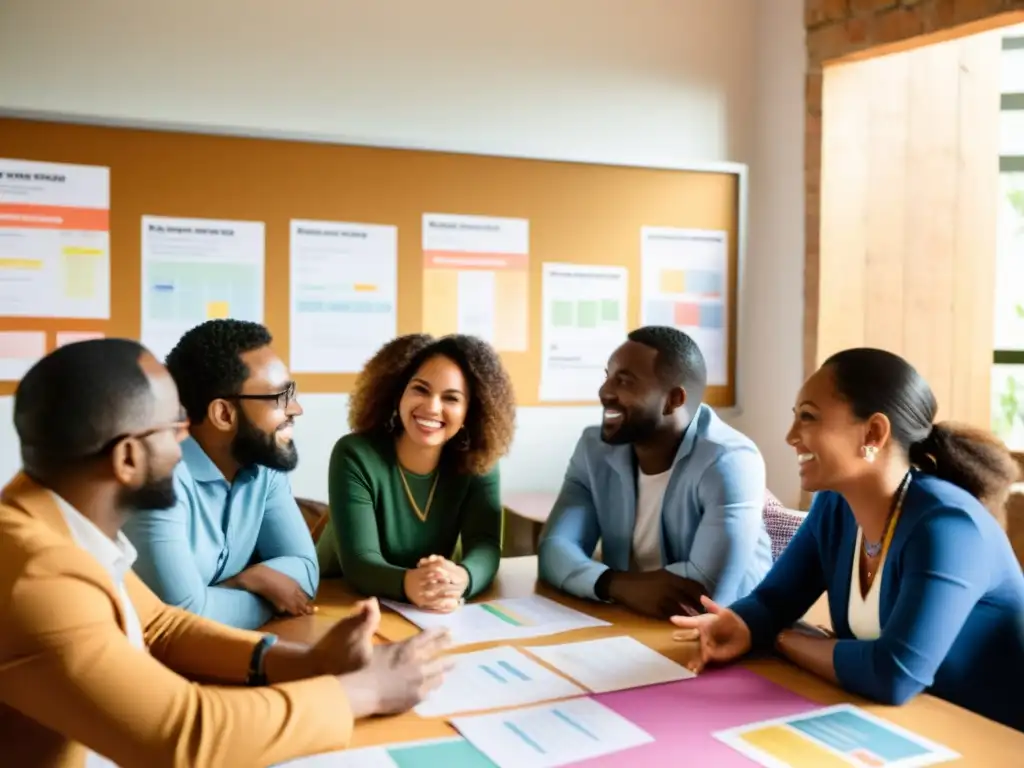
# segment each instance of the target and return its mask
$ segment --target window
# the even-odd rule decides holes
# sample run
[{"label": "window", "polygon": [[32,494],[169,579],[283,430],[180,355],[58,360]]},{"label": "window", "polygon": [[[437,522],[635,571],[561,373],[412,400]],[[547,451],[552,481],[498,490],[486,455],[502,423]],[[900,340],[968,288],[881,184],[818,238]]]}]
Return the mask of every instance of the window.
[{"label": "window", "polygon": [[998,247],[997,251],[994,350],[992,377],[992,423],[994,431],[1014,450],[1024,449],[1024,27],[1017,27],[1008,31],[1002,41],[1000,173],[1000,192],[998,218]]}]

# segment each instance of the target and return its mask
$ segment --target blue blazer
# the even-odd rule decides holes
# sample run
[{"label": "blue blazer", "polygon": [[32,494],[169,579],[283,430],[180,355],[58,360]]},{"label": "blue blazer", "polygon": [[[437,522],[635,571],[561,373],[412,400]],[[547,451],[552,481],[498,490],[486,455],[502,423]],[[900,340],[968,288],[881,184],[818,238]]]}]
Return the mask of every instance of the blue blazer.
[{"label": "blue blazer", "polygon": [[[715,600],[727,603],[747,594],[767,574],[772,562],[770,541],[763,522],[765,495],[765,464],[754,443],[722,421],[709,406],[701,405],[686,431],[676,455],[662,504],[661,529],[662,560],[667,570],[703,584]],[[608,567],[622,572],[629,569],[636,512],[637,485],[634,453],[631,445],[609,445],[602,441],[598,426],[585,429],[569,464],[565,480],[539,544],[539,569],[541,578],[559,589],[584,598],[595,599],[594,585]],[[600,539],[603,564],[591,558]]]},{"label": "blue blazer", "polygon": [[731,606],[750,626],[755,648],[770,648],[778,631],[799,620],[827,588],[833,629],[839,639],[832,656],[837,678],[845,690],[885,704],[901,704],[923,690],[1019,730],[1024,730],[1024,576],[1004,532],[987,509],[963,489],[932,476],[914,473],[880,578],[880,638],[866,641],[854,639],[847,620],[857,523],[843,496],[833,492],[818,493],[807,518],[764,581],[751,595]]}]

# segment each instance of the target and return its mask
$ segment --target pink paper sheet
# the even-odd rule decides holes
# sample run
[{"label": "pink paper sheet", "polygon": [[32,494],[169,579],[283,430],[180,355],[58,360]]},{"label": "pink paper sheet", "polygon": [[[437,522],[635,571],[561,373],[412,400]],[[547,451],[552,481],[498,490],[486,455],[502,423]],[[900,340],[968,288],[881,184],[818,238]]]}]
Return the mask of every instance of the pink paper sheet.
[{"label": "pink paper sheet", "polygon": [[747,768],[757,764],[714,738],[711,734],[716,731],[768,719],[805,712],[822,707],[743,668],[727,668],[706,672],[695,679],[638,689],[598,695],[593,698],[630,720],[654,737],[654,742],[640,747],[581,762],[576,765],[605,767],[638,766],[653,768],[657,766],[704,765],[720,768]]}]

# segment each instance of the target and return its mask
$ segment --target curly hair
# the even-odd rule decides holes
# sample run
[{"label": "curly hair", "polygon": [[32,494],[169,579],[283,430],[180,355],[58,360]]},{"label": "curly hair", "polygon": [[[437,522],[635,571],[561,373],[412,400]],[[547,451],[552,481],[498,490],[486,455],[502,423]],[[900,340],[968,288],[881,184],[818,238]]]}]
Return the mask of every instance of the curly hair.
[{"label": "curly hair", "polygon": [[203,323],[187,331],[167,356],[165,363],[178,388],[180,401],[192,423],[197,424],[204,422],[209,405],[215,398],[238,394],[251,373],[240,357],[245,353],[270,345],[273,337],[266,327],[258,323],[231,319],[214,319]]},{"label": "curly hair", "polygon": [[465,335],[450,335],[438,339],[426,334],[412,334],[399,337],[383,346],[366,365],[357,378],[350,397],[349,426],[354,433],[384,434],[410,379],[427,360],[439,356],[447,357],[459,366],[470,388],[470,400],[464,427],[469,437],[468,448],[464,450],[445,448],[459,472],[478,475],[486,473],[507,453],[514,435],[516,409],[512,383],[496,351],[482,339]]}]

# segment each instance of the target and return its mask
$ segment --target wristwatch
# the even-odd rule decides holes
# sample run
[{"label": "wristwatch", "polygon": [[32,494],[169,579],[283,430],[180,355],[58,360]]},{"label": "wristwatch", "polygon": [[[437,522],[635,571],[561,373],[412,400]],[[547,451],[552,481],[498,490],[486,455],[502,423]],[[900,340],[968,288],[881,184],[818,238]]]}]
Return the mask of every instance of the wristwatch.
[{"label": "wristwatch", "polygon": [[263,686],[267,685],[267,680],[265,670],[265,659],[266,653],[278,640],[277,636],[272,634],[264,634],[253,650],[246,680],[246,684],[250,686]]}]

